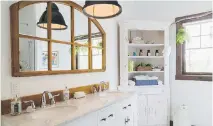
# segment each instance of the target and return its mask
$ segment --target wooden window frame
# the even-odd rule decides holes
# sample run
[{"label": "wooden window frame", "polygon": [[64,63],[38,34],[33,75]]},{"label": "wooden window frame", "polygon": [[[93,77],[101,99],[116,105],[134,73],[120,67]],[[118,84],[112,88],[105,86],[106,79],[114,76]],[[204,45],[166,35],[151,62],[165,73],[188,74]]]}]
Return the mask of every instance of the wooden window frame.
[{"label": "wooden window frame", "polygon": [[[54,40],[52,39],[51,30],[51,5],[52,1],[20,1],[10,6],[10,14],[11,46],[11,55],[12,61],[11,65],[12,71],[12,77],[16,77],[39,76],[44,75],[65,74],[95,72],[104,72],[106,69],[106,34],[104,30],[97,20],[93,18],[88,18],[88,44],[86,45],[78,43],[75,42],[74,29],[75,24],[74,23],[74,14],[75,14],[74,10],[77,10],[83,14],[83,8],[79,5],[71,1],[54,1],[54,2],[66,5],[71,7],[70,12],[71,19],[71,23],[70,24],[72,28],[70,32],[71,32],[71,41],[69,42],[64,41],[60,40]],[[30,39],[39,40],[47,42],[48,46],[48,70],[46,71],[20,71],[19,56],[19,38],[23,38]],[[47,37],[47,38],[38,37],[34,36],[20,34],[19,31],[19,10],[27,6],[34,4],[38,4],[39,3],[47,3],[47,10],[49,16],[48,16]],[[72,50],[71,55],[71,70],[52,70],[52,43],[57,43],[70,45]],[[77,69],[76,68],[75,50],[75,46],[87,47],[88,49],[88,69],[81,70]],[[92,48],[97,48],[102,49],[102,69],[93,69],[92,66]],[[91,37],[92,37],[91,27],[92,23],[97,27],[101,34],[102,38],[102,47],[96,46],[92,46],[92,41]]]},{"label": "wooden window frame", "polygon": [[[187,80],[204,81],[212,81],[212,73],[195,73],[185,72],[185,66],[186,62],[184,57],[185,51],[185,42],[182,44],[176,44],[176,76],[176,80]],[[190,17],[194,17],[203,15],[208,12],[202,12],[204,13],[195,14],[182,17],[179,17],[174,20],[178,23],[176,23],[176,35],[177,33],[179,28],[182,27],[182,24],[187,23],[199,21],[203,20],[212,19],[212,13],[209,14],[203,17],[196,18],[190,19]],[[183,20],[184,19],[186,20]],[[180,21],[181,20],[183,21]],[[180,22],[177,22],[178,21]]]}]

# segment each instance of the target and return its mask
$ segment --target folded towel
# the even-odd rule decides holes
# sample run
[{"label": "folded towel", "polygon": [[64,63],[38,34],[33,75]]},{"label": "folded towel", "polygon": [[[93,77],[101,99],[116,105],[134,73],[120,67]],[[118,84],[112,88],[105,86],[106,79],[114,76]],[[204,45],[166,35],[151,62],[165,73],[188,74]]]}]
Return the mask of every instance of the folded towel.
[{"label": "folded towel", "polygon": [[131,86],[135,86],[135,82],[132,80],[128,80],[128,85]]}]

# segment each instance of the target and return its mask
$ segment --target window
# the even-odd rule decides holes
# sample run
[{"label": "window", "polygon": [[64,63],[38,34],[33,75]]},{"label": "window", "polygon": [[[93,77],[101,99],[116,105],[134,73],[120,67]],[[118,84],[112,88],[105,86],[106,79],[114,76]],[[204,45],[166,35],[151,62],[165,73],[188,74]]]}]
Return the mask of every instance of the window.
[{"label": "window", "polygon": [[181,45],[177,45],[176,70],[176,79],[179,80],[197,80],[208,81],[212,81],[212,76],[213,62],[212,58],[213,46],[213,23],[211,17],[212,19],[211,13],[210,15],[206,15],[203,17],[199,19],[200,18],[189,18],[191,17],[200,16],[205,14],[203,13],[200,14],[192,15],[184,17],[176,18],[176,21],[187,17],[187,20],[184,20],[178,23],[177,24],[177,29],[181,27],[183,27],[187,33],[188,35],[188,39]]}]

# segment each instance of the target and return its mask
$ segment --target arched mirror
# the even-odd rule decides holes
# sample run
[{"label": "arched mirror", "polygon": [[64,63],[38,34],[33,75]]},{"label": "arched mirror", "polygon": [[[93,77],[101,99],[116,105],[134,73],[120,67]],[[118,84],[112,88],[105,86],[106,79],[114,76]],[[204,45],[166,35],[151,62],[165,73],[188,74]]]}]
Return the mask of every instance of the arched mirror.
[{"label": "arched mirror", "polygon": [[106,41],[105,43],[106,37],[105,32],[97,20],[89,18],[82,13],[82,7],[75,3],[70,1],[57,1],[52,2],[48,1],[21,1],[14,4],[10,7],[11,21],[11,36],[12,46],[11,50],[12,58],[12,76],[18,77],[21,76],[36,76],[41,75],[64,74],[74,73],[97,72],[101,72],[105,71],[106,67],[106,56],[105,49]]}]

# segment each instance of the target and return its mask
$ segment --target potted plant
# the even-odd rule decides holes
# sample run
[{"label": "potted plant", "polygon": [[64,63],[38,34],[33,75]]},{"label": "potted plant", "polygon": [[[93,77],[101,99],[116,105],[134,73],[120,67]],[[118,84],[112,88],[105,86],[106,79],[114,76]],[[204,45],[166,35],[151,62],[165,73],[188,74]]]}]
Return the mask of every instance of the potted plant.
[{"label": "potted plant", "polygon": [[149,64],[141,63],[138,65],[137,64],[136,71],[151,71],[152,69],[152,65],[148,63]]},{"label": "potted plant", "polygon": [[188,34],[184,28],[182,26],[180,29],[179,27],[176,37],[176,43],[179,44],[183,44],[188,38]]}]

